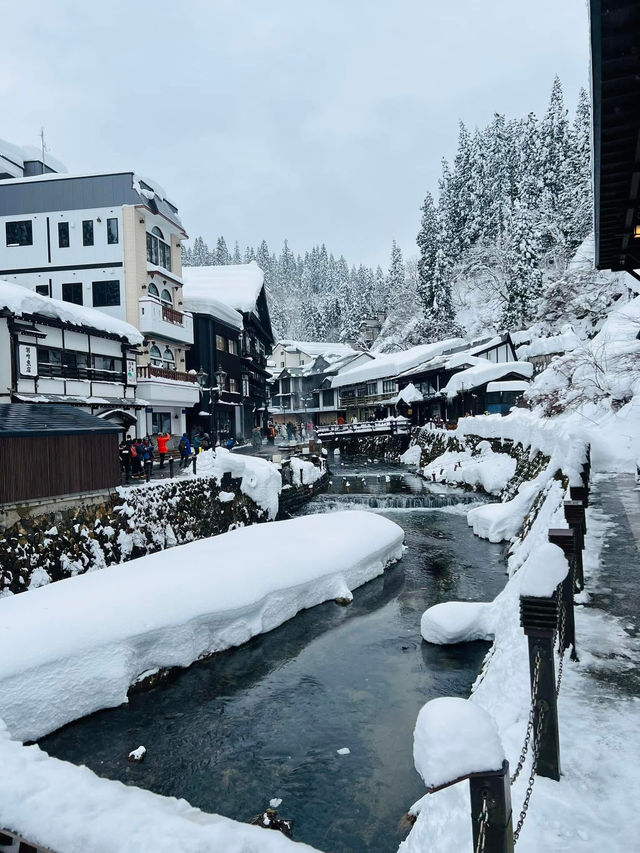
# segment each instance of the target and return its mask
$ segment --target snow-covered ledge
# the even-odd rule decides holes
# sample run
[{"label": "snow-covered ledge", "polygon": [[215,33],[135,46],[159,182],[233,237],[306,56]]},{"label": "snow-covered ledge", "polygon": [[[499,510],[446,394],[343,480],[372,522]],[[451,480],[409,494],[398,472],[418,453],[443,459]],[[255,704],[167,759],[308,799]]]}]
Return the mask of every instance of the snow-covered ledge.
[{"label": "snow-covered ledge", "polygon": [[379,515],[360,511],[345,511],[240,528],[224,534],[152,554],[103,571],[84,574],[19,595],[0,600],[0,648],[11,649],[11,654],[0,655],[0,714],[13,738],[34,740],[81,716],[126,702],[128,689],[143,673],[159,668],[188,666],[196,659],[243,643],[259,633],[270,631],[302,610],[331,599],[350,599],[352,590],[382,573],[385,567],[402,556],[404,532],[397,524]]}]

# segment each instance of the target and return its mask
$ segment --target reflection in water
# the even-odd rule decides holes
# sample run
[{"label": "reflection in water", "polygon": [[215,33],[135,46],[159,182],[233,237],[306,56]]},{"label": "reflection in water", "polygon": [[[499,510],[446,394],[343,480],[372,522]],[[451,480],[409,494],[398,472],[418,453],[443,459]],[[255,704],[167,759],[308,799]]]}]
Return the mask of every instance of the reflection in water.
[{"label": "reflection in water", "polygon": [[[278,629],[184,671],[173,681],[131,699],[130,704],[76,722],[42,740],[42,747],[55,756],[88,765],[99,774],[189,800],[193,805],[246,821],[265,807],[271,797],[282,797],[281,815],[294,819],[294,837],[326,851],[389,851],[398,847],[397,825],[405,810],[425,792],[412,764],[412,733],[418,711],[427,699],[443,695],[467,695],[489,644],[480,643],[440,648],[422,643],[419,632],[420,615],[428,605],[451,598],[489,600],[504,583],[503,548],[473,538],[463,515],[409,509],[385,513],[405,529],[408,549],[402,561],[356,592],[351,606],[345,608],[330,602],[302,613]],[[141,743],[148,748],[145,762],[135,766],[126,762],[127,751]],[[327,501],[315,499],[313,509],[323,511]],[[336,750],[346,746],[351,754],[339,755]]]}]

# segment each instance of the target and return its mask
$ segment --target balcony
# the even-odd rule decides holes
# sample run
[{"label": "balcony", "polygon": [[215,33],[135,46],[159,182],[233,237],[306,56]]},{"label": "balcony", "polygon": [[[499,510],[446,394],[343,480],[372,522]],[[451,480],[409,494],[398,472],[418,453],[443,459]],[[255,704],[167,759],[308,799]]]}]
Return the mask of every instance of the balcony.
[{"label": "balcony", "polygon": [[187,382],[197,384],[197,376],[191,373],[178,371],[166,368],[162,368],[151,365],[145,365],[143,366],[138,366],[138,376],[139,380],[152,379],[161,379],[173,381]]},{"label": "balcony", "polygon": [[193,322],[191,314],[181,312],[153,297],[147,296],[139,299],[139,329],[145,336],[156,337],[184,344],[193,344]]}]

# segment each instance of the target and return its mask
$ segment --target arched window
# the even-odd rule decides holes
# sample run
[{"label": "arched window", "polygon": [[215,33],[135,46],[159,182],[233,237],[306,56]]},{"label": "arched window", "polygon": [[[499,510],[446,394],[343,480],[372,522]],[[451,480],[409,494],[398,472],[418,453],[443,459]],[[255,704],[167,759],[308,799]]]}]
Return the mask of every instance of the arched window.
[{"label": "arched window", "polygon": [[150,353],[151,363],[153,366],[160,367],[162,366],[162,358],[160,350],[157,346],[153,345],[150,349]]},{"label": "arched window", "polygon": [[150,283],[148,286],[148,291],[149,295],[159,298],[159,292],[157,287],[154,283]]},{"label": "arched window", "polygon": [[165,347],[162,358],[163,358],[163,366],[168,369],[175,369],[175,357],[173,353],[169,347]]},{"label": "arched window", "polygon": [[163,240],[165,239],[162,231],[156,226],[155,225],[152,229],[151,233],[156,236]]},{"label": "arched window", "polygon": [[172,305],[172,298],[171,294],[167,289],[163,289],[160,297],[162,302],[168,304],[168,305]]}]

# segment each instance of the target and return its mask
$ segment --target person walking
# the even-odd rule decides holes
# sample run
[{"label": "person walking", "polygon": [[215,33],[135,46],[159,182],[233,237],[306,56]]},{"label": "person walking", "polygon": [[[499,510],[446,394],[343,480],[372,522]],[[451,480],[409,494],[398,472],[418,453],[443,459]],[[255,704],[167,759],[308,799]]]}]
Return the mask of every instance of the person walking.
[{"label": "person walking", "polygon": [[286,427],[287,437],[290,442],[295,438],[295,434],[296,430],[294,424],[290,421],[286,423]]},{"label": "person walking", "polygon": [[142,441],[140,438],[136,438],[131,446],[132,468],[132,479],[141,479],[143,476],[143,452]]},{"label": "person walking", "polygon": [[259,451],[262,446],[262,434],[260,429],[257,425],[252,432],[252,444],[255,452]]},{"label": "person walking", "polygon": [[201,446],[201,434],[197,431],[193,438],[192,444],[193,450],[195,454],[199,454]]},{"label": "person walking", "polygon": [[146,482],[150,482],[153,464],[154,454],[153,446],[148,436],[142,441],[142,457],[144,469],[144,475]]},{"label": "person walking", "polygon": [[274,423],[269,423],[268,430],[268,442],[270,445],[274,445],[275,441],[275,428],[273,424]]},{"label": "person walking", "polygon": [[180,453],[181,459],[180,468],[186,468],[189,462],[189,458],[191,454],[191,443],[188,436],[186,432],[185,432],[180,440],[178,448]]},{"label": "person walking", "polygon": [[125,485],[129,483],[131,475],[131,440],[128,438],[119,443],[119,455],[121,471],[124,475],[125,481]]},{"label": "person walking", "polygon": [[159,459],[159,467],[160,469],[164,468],[165,460],[168,450],[168,443],[170,439],[170,433],[168,432],[166,433],[159,433],[157,440],[157,444]]}]

